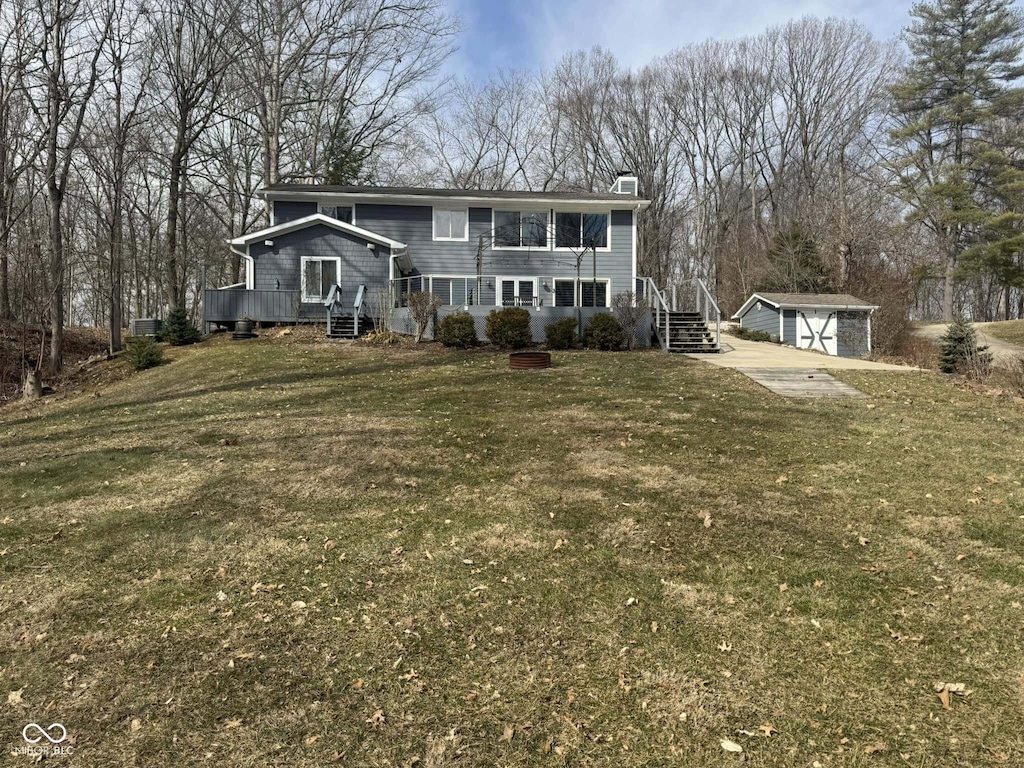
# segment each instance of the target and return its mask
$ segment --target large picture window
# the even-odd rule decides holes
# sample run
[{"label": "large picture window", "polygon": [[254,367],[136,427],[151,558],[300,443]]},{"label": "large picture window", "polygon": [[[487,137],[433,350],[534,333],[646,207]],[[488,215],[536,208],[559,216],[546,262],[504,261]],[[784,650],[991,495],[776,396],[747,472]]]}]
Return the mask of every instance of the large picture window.
[{"label": "large picture window", "polygon": [[442,240],[468,241],[468,208],[435,208],[433,210],[433,240]]},{"label": "large picture window", "polygon": [[580,249],[585,247],[608,248],[608,213],[555,212],[555,247],[560,248]]},{"label": "large picture window", "polygon": [[302,258],[301,286],[303,302],[317,302],[326,299],[332,287],[339,282],[340,274],[340,258],[334,258],[322,259],[307,257]]},{"label": "large picture window", "polygon": [[544,211],[510,211],[494,210],[494,225],[493,244],[495,248],[548,248],[548,213]]}]

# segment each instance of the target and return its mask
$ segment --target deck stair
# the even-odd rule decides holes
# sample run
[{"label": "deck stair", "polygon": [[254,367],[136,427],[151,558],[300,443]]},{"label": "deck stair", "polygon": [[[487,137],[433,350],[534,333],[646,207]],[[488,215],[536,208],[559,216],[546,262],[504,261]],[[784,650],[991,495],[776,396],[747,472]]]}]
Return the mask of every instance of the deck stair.
[{"label": "deck stair", "polygon": [[661,329],[663,338],[666,342],[666,351],[674,353],[716,353],[720,351],[714,334],[701,313],[693,311],[669,311],[661,314],[663,325]]},{"label": "deck stair", "polygon": [[663,290],[659,289],[651,278],[646,278],[644,285],[644,297],[651,310],[652,330],[657,342],[664,351],[672,353],[720,353],[721,314],[717,304],[706,284],[698,278],[693,278],[689,286],[684,286],[682,305],[689,308],[681,311],[676,307],[680,285],[673,288],[671,303]]},{"label": "deck stair", "polygon": [[357,324],[355,314],[331,314],[326,335],[330,338],[356,338],[373,330],[374,326],[372,320],[366,317],[359,317]]}]

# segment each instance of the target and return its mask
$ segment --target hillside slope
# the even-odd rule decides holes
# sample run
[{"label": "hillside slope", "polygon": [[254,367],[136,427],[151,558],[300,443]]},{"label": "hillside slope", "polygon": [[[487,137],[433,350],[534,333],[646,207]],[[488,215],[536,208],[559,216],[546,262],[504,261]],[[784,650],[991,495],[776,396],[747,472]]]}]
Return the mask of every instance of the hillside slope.
[{"label": "hillside slope", "polygon": [[[773,397],[737,373],[658,354],[562,353],[549,373],[509,373],[503,356],[260,341],[176,350],[177,360],[91,395],[0,414],[0,677],[7,696],[1,719],[12,749],[25,722],[63,722],[75,745],[60,765],[699,766],[736,764],[721,741],[739,743],[749,765],[1011,765],[1024,763],[1024,490],[1024,409],[962,392],[933,374],[836,373],[872,396],[864,401],[811,402]],[[970,695],[936,694],[935,683],[963,684]]]}]

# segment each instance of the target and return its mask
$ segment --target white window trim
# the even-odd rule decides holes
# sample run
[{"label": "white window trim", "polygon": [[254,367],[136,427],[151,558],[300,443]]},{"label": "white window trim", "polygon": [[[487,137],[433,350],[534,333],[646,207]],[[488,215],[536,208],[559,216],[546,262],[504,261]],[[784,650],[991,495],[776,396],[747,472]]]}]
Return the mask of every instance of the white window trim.
[{"label": "white window trim", "polygon": [[[476,275],[437,274],[430,274],[422,277],[428,282],[430,292],[434,292],[434,280],[444,280],[457,281],[469,285],[475,288]],[[467,306],[466,301],[458,304],[446,304],[441,306],[449,307],[453,306],[457,307],[462,306]]]},{"label": "white window trim", "polygon": [[533,285],[533,298],[536,302],[540,300],[539,289],[539,278],[531,276],[515,276],[501,275],[495,277],[495,296],[496,306],[503,307],[502,300],[502,282],[514,282],[515,290],[514,297],[519,299],[519,283],[522,281],[530,281]]},{"label": "white window trim", "polygon": [[312,296],[307,292],[305,267],[308,262],[313,261],[321,262],[328,261],[334,261],[336,264],[336,273],[338,282],[340,285],[341,277],[341,257],[336,257],[302,256],[300,259],[300,290],[302,303],[320,303],[325,299],[319,295],[319,290],[317,296]]},{"label": "white window trim", "polygon": [[[552,228],[553,215],[550,209],[525,206],[511,206],[507,207],[491,207],[491,235],[490,249],[502,251],[551,251],[553,243]],[[529,213],[545,213],[547,217],[547,223],[546,227],[547,241],[545,246],[499,246],[494,243],[494,235],[496,231],[496,226],[495,222],[496,214],[499,210],[505,212],[515,212],[521,215]],[[520,237],[522,234],[522,224],[520,220]]]},{"label": "white window trim", "polygon": [[[435,241],[458,242],[467,242],[469,238],[469,208],[465,207],[431,206],[432,232],[432,239]],[[445,237],[437,235],[435,211],[438,210],[459,211],[465,213],[465,225],[463,237]]]},{"label": "white window trim", "polygon": [[549,239],[551,243],[553,252],[568,252],[579,253],[582,246],[578,247],[559,247],[554,245],[557,232],[555,221],[555,216],[559,213],[570,213],[589,214],[605,214],[607,219],[606,247],[600,247],[593,249],[600,253],[611,252],[612,238],[612,214],[611,209],[595,211],[591,210],[583,210],[576,208],[563,208],[554,208],[550,215],[550,223],[549,227],[552,233]]},{"label": "white window trim", "polygon": [[[583,300],[583,287],[585,283],[594,283],[594,278],[580,278],[580,280],[573,278],[555,278],[552,282],[552,289],[556,288],[556,283],[575,283],[575,289],[572,295],[573,306],[582,307],[585,309],[591,304],[584,305]],[[605,284],[604,293],[604,304],[600,305],[607,308],[611,306],[611,278],[598,278],[596,282]],[[551,295],[556,296],[558,292],[553,290]]]}]

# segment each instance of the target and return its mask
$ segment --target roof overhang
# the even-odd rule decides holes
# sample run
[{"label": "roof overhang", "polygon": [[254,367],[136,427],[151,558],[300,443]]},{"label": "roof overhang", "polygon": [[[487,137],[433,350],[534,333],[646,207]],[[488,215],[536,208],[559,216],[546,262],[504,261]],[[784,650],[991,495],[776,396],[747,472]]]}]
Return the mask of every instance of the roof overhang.
[{"label": "roof overhang", "polygon": [[776,309],[814,309],[842,311],[876,311],[880,307],[876,305],[860,304],[854,305],[822,304],[795,302],[777,302],[770,300],[759,294],[755,293],[729,318],[735,320],[741,318],[757,300]]},{"label": "roof overhang", "polygon": [[240,237],[227,240],[230,246],[248,246],[253,243],[321,224],[354,236],[371,243],[390,248],[393,253],[407,250],[406,244],[323,214],[317,213],[269,227]]},{"label": "roof overhang", "polygon": [[618,196],[598,199],[584,198],[547,197],[541,192],[535,197],[510,197],[489,196],[484,192],[461,195],[378,194],[358,192],[298,191],[261,189],[256,194],[267,200],[280,199],[306,201],[324,201],[333,200],[365,203],[437,206],[460,204],[470,207],[489,207],[504,206],[510,209],[525,207],[571,208],[586,211],[606,211],[610,209],[626,209],[645,210],[652,202],[623,194],[620,202]]}]

